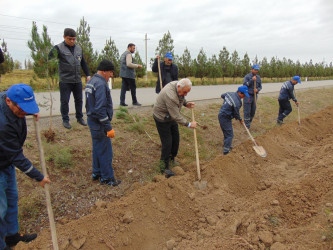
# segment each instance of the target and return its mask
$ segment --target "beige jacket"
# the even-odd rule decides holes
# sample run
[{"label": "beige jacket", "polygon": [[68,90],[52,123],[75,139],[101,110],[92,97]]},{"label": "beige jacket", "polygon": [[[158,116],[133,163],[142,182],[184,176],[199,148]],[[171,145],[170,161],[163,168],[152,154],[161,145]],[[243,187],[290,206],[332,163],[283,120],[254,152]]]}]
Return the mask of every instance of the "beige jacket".
[{"label": "beige jacket", "polygon": [[156,120],[160,122],[168,122],[173,120],[182,125],[188,126],[189,122],[180,114],[181,107],[187,103],[184,97],[179,96],[177,90],[177,81],[174,81],[167,84],[162,90],[159,94],[156,100],[153,110],[153,115]]}]

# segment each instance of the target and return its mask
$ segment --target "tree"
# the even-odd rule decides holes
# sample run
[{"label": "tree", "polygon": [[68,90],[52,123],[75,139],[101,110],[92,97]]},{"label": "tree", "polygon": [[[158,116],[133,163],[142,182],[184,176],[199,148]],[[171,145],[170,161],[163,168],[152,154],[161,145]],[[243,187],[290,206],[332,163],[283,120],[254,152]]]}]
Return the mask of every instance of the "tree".
[{"label": "tree", "polygon": [[208,77],[213,78],[214,80],[221,75],[220,68],[218,62],[218,60],[215,54],[208,60],[207,67],[207,71]]},{"label": "tree", "polygon": [[241,71],[242,73],[240,74],[245,75],[249,72],[250,72],[251,68],[250,63],[250,59],[247,53],[245,53],[243,59],[241,61]]},{"label": "tree", "polygon": [[221,69],[221,75],[224,82],[224,77],[228,76],[230,69],[230,62],[229,53],[225,46],[224,46],[222,50],[221,49],[218,57],[218,61]]},{"label": "tree", "polygon": [[139,78],[143,78],[141,77],[145,76],[146,72],[146,66],[143,62],[140,56],[138,51],[136,51],[133,58],[133,63],[137,64],[141,64],[142,66],[143,67],[139,69],[138,67],[136,70],[136,77]]},{"label": "tree", "polygon": [[90,74],[93,74],[97,72],[98,60],[98,53],[94,51],[92,44],[90,40],[90,27],[87,23],[83,17],[80,21],[80,25],[78,29],[77,30],[77,35],[76,40],[78,45],[80,45],[83,51],[84,58],[87,63],[89,68]]},{"label": "tree", "polygon": [[14,62],[14,69],[22,69],[22,63],[20,61],[16,60]]},{"label": "tree", "polygon": [[179,77],[181,78],[185,78],[193,75],[192,64],[193,64],[193,60],[192,60],[190,52],[187,47],[186,47],[184,51],[182,56],[180,57],[178,61]]},{"label": "tree", "polygon": [[3,75],[7,73],[12,72],[14,68],[14,62],[8,51],[7,46],[7,44],[4,39],[1,45],[4,57],[4,61],[1,65],[0,63],[0,83],[1,81],[1,76],[3,73]]},{"label": "tree", "polygon": [[43,25],[43,31],[41,36],[39,35],[37,26],[35,21],[32,24],[31,36],[31,40],[28,41],[28,46],[31,51],[31,57],[34,62],[33,67],[34,72],[38,77],[46,79],[51,79],[52,85],[47,80],[47,85],[48,89],[54,89],[55,84],[58,79],[57,64],[57,59],[48,60],[48,55],[53,46],[51,42],[51,38],[49,36],[47,31],[47,27]]},{"label": "tree", "polygon": [[203,49],[202,47],[195,61],[195,77],[200,78],[202,83],[204,77],[207,75],[207,56]]},{"label": "tree", "polygon": [[106,41],[105,47],[104,48],[101,52],[100,56],[99,57],[98,63],[103,59],[107,59],[113,62],[113,63],[115,67],[114,73],[114,77],[118,77],[119,76],[120,66],[120,62],[119,51],[116,46],[114,41],[113,41],[110,36],[110,39]]},{"label": "tree", "polygon": [[[167,52],[171,52],[173,56],[174,54],[174,50],[173,39],[172,39],[170,31],[169,30],[166,34],[165,33],[160,41],[159,39],[159,45],[156,47],[155,52],[156,55],[161,55],[159,56],[164,57]],[[151,66],[153,65],[155,58],[151,58],[150,61]]]},{"label": "tree", "polygon": [[240,59],[238,55],[238,52],[236,50],[232,53],[231,58],[231,63],[232,67],[231,71],[231,75],[233,78],[233,82],[235,82],[235,78],[241,76],[241,68]]}]

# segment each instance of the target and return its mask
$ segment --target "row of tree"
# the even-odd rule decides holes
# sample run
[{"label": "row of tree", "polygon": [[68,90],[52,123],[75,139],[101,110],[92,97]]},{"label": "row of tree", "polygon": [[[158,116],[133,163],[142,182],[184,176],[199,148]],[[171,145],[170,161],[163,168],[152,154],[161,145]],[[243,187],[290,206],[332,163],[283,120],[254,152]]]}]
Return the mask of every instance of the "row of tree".
[{"label": "row of tree", "polygon": [[[290,77],[294,75],[298,75],[312,77],[324,77],[333,76],[333,64],[318,63],[308,62],[302,64],[298,61],[294,62],[290,59],[273,57],[269,60],[265,57],[261,60],[256,57],[251,61],[247,53],[241,58],[236,50],[231,53],[224,46],[217,55],[213,55],[209,58],[202,47],[196,58],[193,59],[191,53],[187,47],[181,56],[175,55],[173,40],[169,31],[162,37],[154,53],[163,56],[170,51],[174,56],[174,63],[178,65],[180,78],[186,77],[211,78],[242,77],[250,71],[251,65],[255,63],[260,65],[260,77],[275,78]],[[48,87],[51,88],[58,82],[57,59],[48,60],[48,54],[54,45],[51,40],[48,34],[47,27],[44,25],[41,34],[39,34],[36,22],[32,22],[31,38],[28,42],[28,47],[30,48],[32,61],[25,61],[25,68],[32,68],[37,76],[41,78],[46,78],[51,80]],[[103,59],[107,59],[112,60],[115,65],[115,76],[119,76],[120,64],[120,55],[115,43],[110,37],[106,42],[104,47],[100,53],[94,49],[90,37],[90,27],[83,16],[77,29],[77,33],[76,42],[82,47],[84,56],[87,63],[92,74],[96,72],[98,63]],[[2,46],[7,56],[7,63],[0,67],[0,72],[5,73],[15,68],[22,67],[19,63],[12,60],[7,50],[4,40]],[[133,62],[144,65],[142,69],[136,70],[136,77],[144,77],[146,70],[146,66],[143,62],[138,52],[133,55]],[[150,67],[154,63],[154,58],[150,58]]]}]

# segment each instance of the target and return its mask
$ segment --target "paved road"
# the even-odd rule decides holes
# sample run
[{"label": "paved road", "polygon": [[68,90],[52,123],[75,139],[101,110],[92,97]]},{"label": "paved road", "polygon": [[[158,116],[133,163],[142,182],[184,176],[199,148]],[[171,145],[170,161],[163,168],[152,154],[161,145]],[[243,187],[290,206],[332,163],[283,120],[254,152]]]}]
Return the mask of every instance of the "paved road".
[{"label": "paved road", "polygon": [[[221,93],[232,91],[236,91],[239,85],[208,85],[204,86],[193,86],[191,91],[188,95],[186,99],[189,101],[194,101],[220,98]],[[137,91],[137,97],[139,102],[144,106],[150,106],[154,104],[157,95],[155,92],[155,88],[138,88]],[[48,106],[49,106],[50,92],[41,92],[35,94],[37,102],[40,107],[40,112],[41,116],[48,116],[50,112]],[[333,80],[325,80],[323,81],[314,81],[304,82],[304,81],[296,86],[296,90],[301,89],[313,88],[322,87],[333,86]],[[281,91],[280,90],[282,83],[264,83],[261,93],[269,93]],[[59,92],[52,92],[53,100],[53,107],[52,111],[53,115],[60,115],[60,96]],[[120,89],[111,90],[111,94],[115,110],[119,107]],[[73,96],[71,95],[70,105],[69,103],[70,114],[75,113],[75,109]],[[129,105],[129,108],[133,107],[131,104],[131,95],[129,90],[126,95],[126,101]],[[83,111],[85,112],[85,107],[83,107]]]}]

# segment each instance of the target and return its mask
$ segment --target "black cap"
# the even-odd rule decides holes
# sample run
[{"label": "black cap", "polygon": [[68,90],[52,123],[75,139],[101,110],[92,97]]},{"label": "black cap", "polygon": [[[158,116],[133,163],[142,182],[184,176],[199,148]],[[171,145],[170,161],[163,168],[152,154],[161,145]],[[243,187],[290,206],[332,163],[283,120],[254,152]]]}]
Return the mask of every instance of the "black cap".
[{"label": "black cap", "polygon": [[97,68],[97,70],[102,71],[114,71],[114,67],[113,63],[109,60],[103,59],[99,64]]}]

